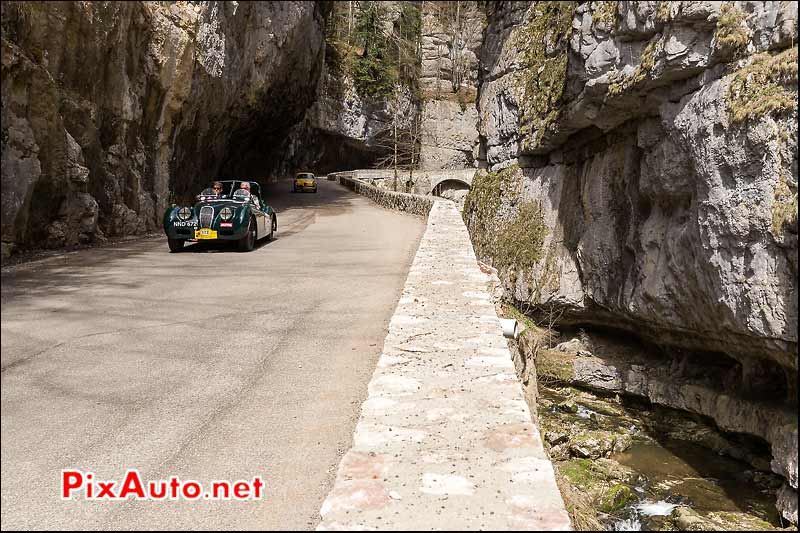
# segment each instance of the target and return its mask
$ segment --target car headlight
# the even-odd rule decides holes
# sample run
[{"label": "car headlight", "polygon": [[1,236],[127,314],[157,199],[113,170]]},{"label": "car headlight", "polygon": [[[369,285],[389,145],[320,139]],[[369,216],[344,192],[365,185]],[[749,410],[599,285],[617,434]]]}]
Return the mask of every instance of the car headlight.
[{"label": "car headlight", "polygon": [[191,208],[187,207],[183,207],[178,210],[177,215],[180,220],[185,221],[189,220],[192,216],[192,212]]},{"label": "car headlight", "polygon": [[220,212],[220,216],[221,220],[226,221],[228,221],[233,217],[234,213],[233,209],[229,207],[224,207]]}]

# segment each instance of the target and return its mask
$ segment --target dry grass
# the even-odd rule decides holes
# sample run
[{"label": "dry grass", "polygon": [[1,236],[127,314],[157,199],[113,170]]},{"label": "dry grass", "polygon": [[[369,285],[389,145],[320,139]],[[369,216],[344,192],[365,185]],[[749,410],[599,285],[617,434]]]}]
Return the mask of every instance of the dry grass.
[{"label": "dry grass", "polygon": [[608,88],[608,94],[611,96],[616,96],[638,85],[645,80],[652,71],[655,65],[656,55],[659,50],[663,45],[660,38],[649,41],[642,53],[639,64],[631,74],[614,83],[610,84]]},{"label": "dry grass", "polygon": [[797,109],[798,49],[796,46],[775,55],[765,52],[754,56],[749,64],[732,74],[726,94],[729,112],[729,120],[734,124],[744,122],[752,118],[757,118],[770,114],[779,114]]},{"label": "dry grass", "polygon": [[561,473],[562,466],[554,461],[555,478],[565,504],[566,509],[570,517],[574,529],[581,531],[604,531],[605,527],[598,519],[593,497],[586,491],[576,487]]},{"label": "dry grass", "polygon": [[789,187],[787,178],[782,174],[774,192],[774,199],[772,207],[772,228],[773,234],[777,235],[781,233],[785,226],[797,225],[798,215],[798,195],[796,191],[792,193]]},{"label": "dry grass", "polygon": [[746,23],[747,15],[742,11],[730,3],[725,3],[721,7],[716,29],[716,45],[718,49],[730,51],[735,56],[739,56],[746,50],[750,37],[750,30]]},{"label": "dry grass", "polygon": [[569,384],[572,380],[574,376],[573,363],[576,356],[547,348],[538,350],[536,357],[536,362],[537,376],[540,383],[545,386],[549,386],[563,384]]},{"label": "dry grass", "polygon": [[602,23],[609,31],[614,29],[616,20],[618,1],[603,1],[594,3],[596,6],[592,14],[592,18],[595,23]]},{"label": "dry grass", "polygon": [[663,22],[668,22],[672,17],[672,12],[673,2],[669,1],[658,1],[656,8],[656,16],[655,14],[656,21]]}]

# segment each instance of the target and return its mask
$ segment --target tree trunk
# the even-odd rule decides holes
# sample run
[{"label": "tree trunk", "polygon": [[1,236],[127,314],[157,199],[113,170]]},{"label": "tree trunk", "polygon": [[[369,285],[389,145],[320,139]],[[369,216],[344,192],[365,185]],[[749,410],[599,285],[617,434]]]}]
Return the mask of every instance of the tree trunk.
[{"label": "tree trunk", "polygon": [[395,118],[393,127],[394,133],[394,153],[393,157],[394,177],[393,189],[396,193],[397,189],[398,178],[397,159],[398,146],[397,133],[397,115],[398,111],[395,109]]},{"label": "tree trunk", "polygon": [[351,0],[347,3],[349,4],[348,27],[348,32],[347,39],[348,45],[350,44],[351,40],[351,36],[353,16],[353,0]]}]

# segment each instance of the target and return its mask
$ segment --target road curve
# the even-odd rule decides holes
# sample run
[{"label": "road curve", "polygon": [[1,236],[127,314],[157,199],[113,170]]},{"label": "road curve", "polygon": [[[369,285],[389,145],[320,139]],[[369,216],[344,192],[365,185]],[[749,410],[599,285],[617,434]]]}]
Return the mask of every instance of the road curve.
[{"label": "road curve", "polygon": [[[149,239],[72,253],[6,269],[2,273],[2,529],[312,529],[319,522],[318,510],[330,486],[342,451],[350,447],[354,426],[392,314],[424,226],[421,220],[383,209],[333,183],[321,180],[318,194],[290,194],[288,181],[270,186],[266,197],[279,214],[278,238],[249,253],[237,253],[232,246],[214,247],[188,246],[183,253],[169,254],[165,238]],[[206,483],[219,479],[249,479],[258,474],[265,480],[264,498],[258,501],[61,501],[59,492],[62,467],[94,472],[95,479],[121,479],[126,469],[137,468],[145,480],[166,479],[173,475]]]}]

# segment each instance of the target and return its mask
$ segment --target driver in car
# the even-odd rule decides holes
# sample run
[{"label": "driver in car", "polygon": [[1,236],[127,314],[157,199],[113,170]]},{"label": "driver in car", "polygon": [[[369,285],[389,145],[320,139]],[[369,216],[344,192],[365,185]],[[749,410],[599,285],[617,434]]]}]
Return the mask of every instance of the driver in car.
[{"label": "driver in car", "polygon": [[222,196],[224,197],[223,193],[222,195],[223,189],[222,182],[216,181],[212,183],[212,189],[215,195]]}]

